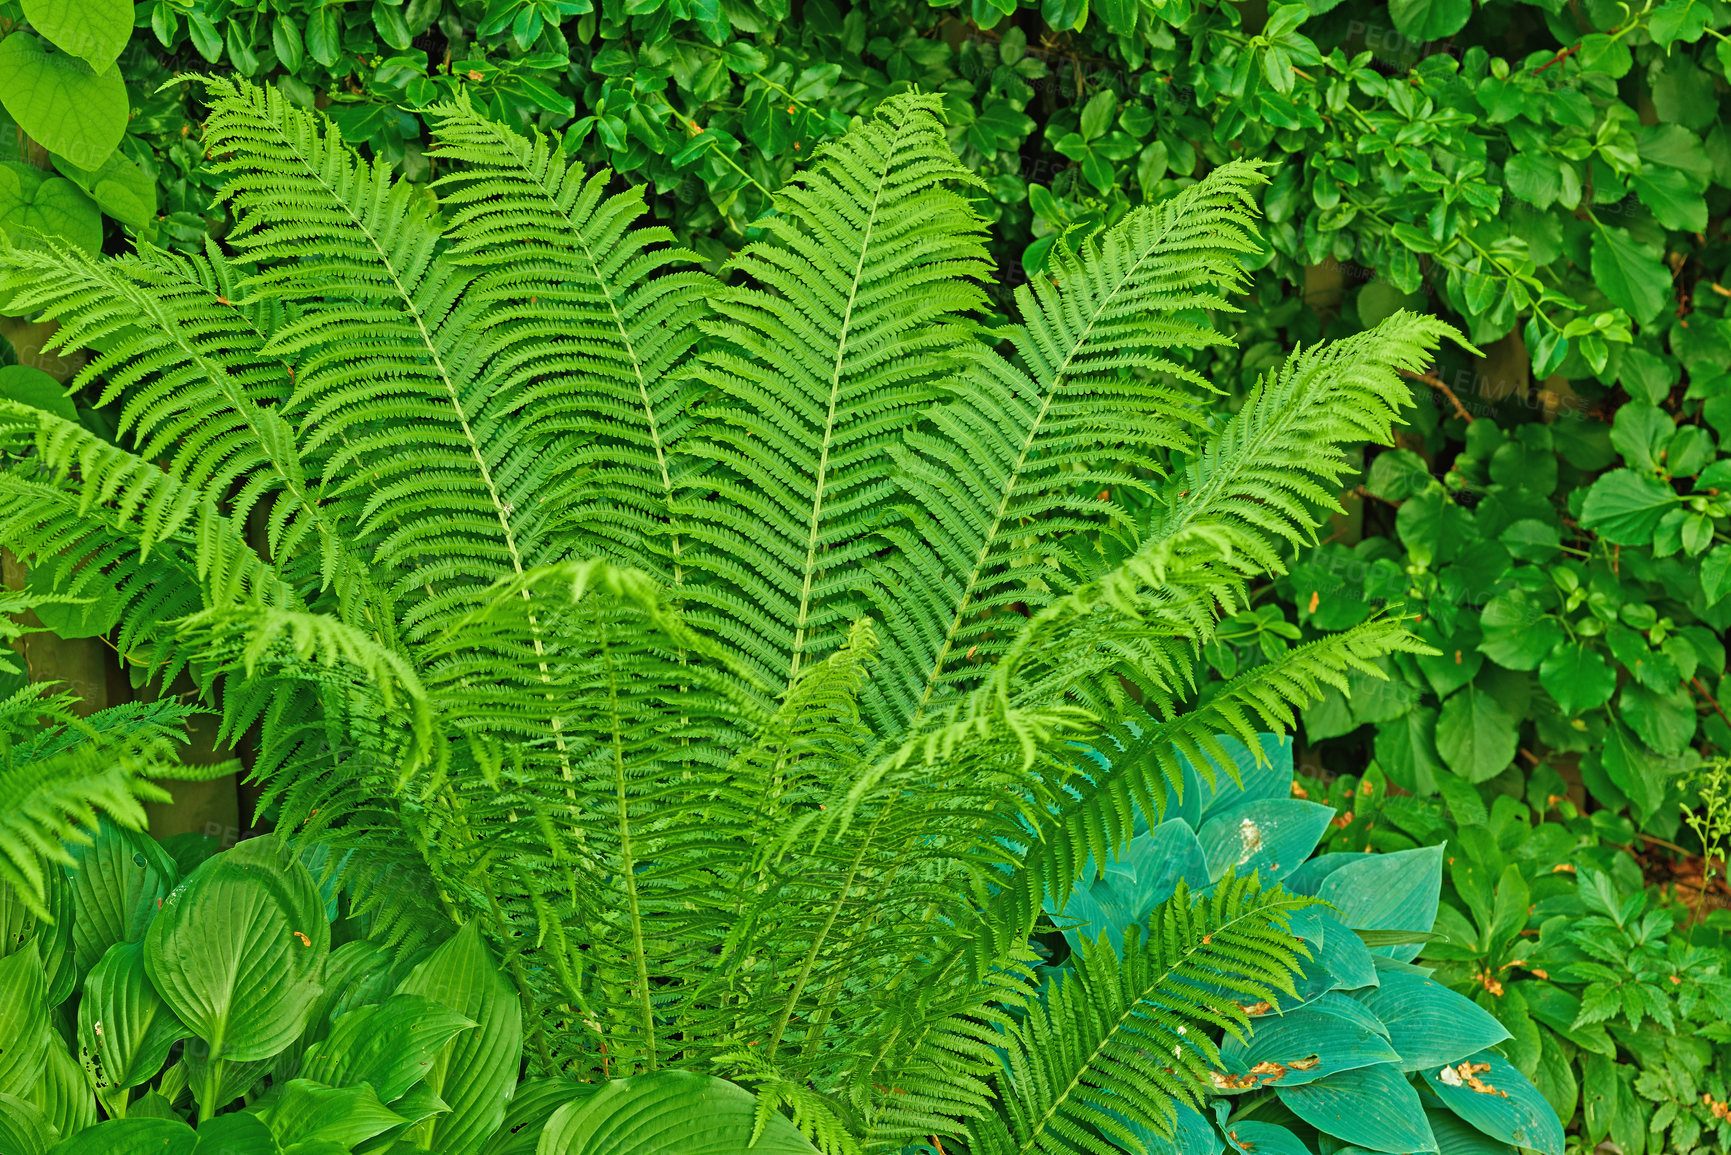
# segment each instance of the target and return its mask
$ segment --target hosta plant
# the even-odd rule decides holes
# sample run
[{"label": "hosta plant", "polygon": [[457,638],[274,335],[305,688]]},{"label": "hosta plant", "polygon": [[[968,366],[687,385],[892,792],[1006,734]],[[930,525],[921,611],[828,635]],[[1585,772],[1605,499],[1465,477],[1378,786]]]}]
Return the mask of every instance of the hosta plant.
[{"label": "hosta plant", "polygon": [[[478,925],[522,1002],[528,1059],[537,1072],[613,1081],[607,1103],[644,1093],[643,1075],[678,1069],[743,1081],[829,1150],[889,1150],[922,1138],[989,1152],[1107,1150],[1137,1129],[1169,1133],[1216,1058],[1212,1032],[1242,1033],[1248,1005],[1292,995],[1299,945],[1282,927],[1307,901],[1244,874],[1163,906],[1132,934],[1109,982],[1075,981],[1036,1032],[1017,1014],[1035,989],[1029,940],[1047,900],[1062,904],[1081,861],[1122,844],[1192,764],[1227,763],[1217,736],[1288,726],[1292,707],[1415,641],[1388,615],[1288,651],[1193,702],[1197,649],[1331,507],[1352,445],[1382,440],[1446,326],[1405,313],[1352,340],[1300,350],[1221,421],[1171,351],[1223,342],[1206,314],[1229,309],[1253,236],[1254,165],[1225,165],[1171,201],[1137,210],[1014,295],[1018,321],[988,326],[986,237],[929,95],[899,96],[813,161],[718,281],[641,217],[642,198],[458,102],[436,109],[442,176],[430,194],[353,155],[325,122],[270,91],[217,79],[205,132],[236,226],[199,258],[150,249],[108,260],[49,245],[0,256],[0,292],[94,354],[81,380],[120,408],[119,443],[18,403],[0,406],[0,537],[59,589],[108,607],[120,651],[152,678],[191,669],[234,735],[254,727],[267,813],[296,842],[325,841],[377,933],[412,950],[420,927]],[[1131,753],[1105,774],[1082,771],[1073,746],[1117,730]]]},{"label": "hosta plant", "polygon": [[[1224,738],[1236,773],[1199,774],[1189,762],[1163,820],[1150,827],[1139,821],[1134,835],[1098,869],[1091,860],[1063,904],[1048,903],[1052,924],[1063,934],[1042,971],[1054,981],[1048,1002],[1059,1007],[1069,995],[1068,975],[1088,976],[1101,962],[1086,946],[1098,939],[1123,952],[1130,932],[1182,889],[1202,896],[1237,873],[1251,873],[1324,901],[1295,913],[1289,925],[1308,948],[1293,990],[1245,1007],[1251,1023],[1245,1037],[1221,1040],[1218,1065],[1209,1073],[1211,1101],[1180,1110],[1175,1137],[1141,1136],[1151,1150],[1206,1155],[1223,1151],[1285,1155],[1347,1148],[1379,1152],[1489,1151],[1511,1144],[1547,1155],[1563,1155],[1564,1131],[1550,1104],[1502,1053],[1511,1034],[1497,1018],[1411,962],[1433,936],[1442,881],[1443,847],[1432,846],[1378,854],[1339,852],[1311,857],[1324,833],[1337,825],[1333,808],[1294,796],[1292,743],[1265,734],[1254,747]],[[1109,747],[1095,755],[1103,769],[1117,765],[1123,756]],[[1039,1004],[1030,1019],[1039,1023],[1047,1012]]]}]

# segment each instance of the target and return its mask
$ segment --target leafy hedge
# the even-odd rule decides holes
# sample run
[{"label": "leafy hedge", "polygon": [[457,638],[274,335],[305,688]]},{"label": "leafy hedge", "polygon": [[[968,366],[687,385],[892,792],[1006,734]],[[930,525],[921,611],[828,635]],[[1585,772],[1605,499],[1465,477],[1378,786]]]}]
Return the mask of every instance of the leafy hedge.
[{"label": "leafy hedge", "polygon": [[[1431,799],[1442,826],[1415,827],[1493,866],[1513,853],[1525,869],[1561,845],[1527,857],[1510,829],[1570,832],[1554,866],[1590,849],[1614,887],[1570,900],[1612,922],[1643,883],[1634,857],[1608,846],[1700,845],[1679,820],[1702,764],[1731,749],[1723,632],[1731,620],[1730,467],[1718,447],[1731,432],[1731,325],[1724,218],[1731,201],[1731,135],[1724,118],[1731,10],[1719,0],[1467,4],[1467,0],[1216,4],[874,0],[848,9],[826,0],[518,0],[339,3],[150,0],[129,9],[123,0],[9,0],[0,6],[0,102],[11,122],[0,129],[0,225],[116,250],[127,234],[190,250],[224,229],[201,158],[197,93],[174,75],[212,69],[271,79],[416,181],[436,176],[424,109],[464,88],[493,115],[559,132],[569,152],[649,186],[654,214],[716,261],[756,235],[752,222],[805,156],[887,95],[913,84],[945,94],[953,145],[985,181],[978,194],[1004,258],[1031,277],[1064,245],[1236,157],[1270,161],[1265,252],[1245,315],[1215,319],[1239,344],[1196,354],[1210,380],[1249,382],[1294,344],[1351,333],[1402,306],[1428,307],[1460,324],[1487,356],[1446,358],[1425,378],[1432,391],[1401,447],[1370,458],[1331,540],[1302,554],[1206,658],[1218,677],[1397,599],[1412,607],[1439,656],[1391,658],[1387,684],[1366,680],[1305,714],[1305,764]],[[1599,1051],[1555,1052],[1601,1091],[1580,1126],[1637,1147],[1655,1083],[1638,1084],[1646,1017]],[[1337,849],[1398,849],[1418,834],[1358,808]],[[1486,938],[1484,998],[1513,1018],[1519,984],[1498,981]],[[0,388],[18,397],[43,387],[31,375],[0,369]],[[1489,923],[1455,881],[1458,913],[1489,936]]]}]

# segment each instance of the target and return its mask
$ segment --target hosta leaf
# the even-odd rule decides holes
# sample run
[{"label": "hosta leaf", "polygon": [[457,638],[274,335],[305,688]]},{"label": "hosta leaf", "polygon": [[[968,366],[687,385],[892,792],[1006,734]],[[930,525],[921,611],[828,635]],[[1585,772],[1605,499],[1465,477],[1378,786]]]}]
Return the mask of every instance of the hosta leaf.
[{"label": "hosta leaf", "polygon": [[122,942],[112,945],[87,976],[78,1010],[78,1029],[81,1058],[98,1088],[131,1088],[153,1077],[161,1068],[173,1043],[191,1033],[173,1014],[149,982],[145,972],[142,942]]},{"label": "hosta leaf", "polygon": [[70,847],[77,865],[70,873],[74,917],[72,935],[80,970],[89,971],[115,942],[140,942],[162,901],[174,887],[177,875],[171,859],[147,833],[125,830],[104,817],[91,845]]},{"label": "hosta leaf", "polygon": [[1310,1151],[1292,1131],[1276,1124],[1248,1120],[1232,1125],[1224,1130],[1231,1148],[1240,1155],[1311,1155]]},{"label": "hosta leaf", "polygon": [[452,1109],[432,1122],[434,1148],[455,1155],[474,1155],[500,1125],[511,1089],[516,1085],[523,1044],[521,1006],[516,994],[501,977],[474,923],[467,924],[403,979],[397,993],[422,996],[438,1002],[477,1025],[459,1033],[437,1054],[425,1077],[427,1083]]},{"label": "hosta leaf", "polygon": [[1244,1090],[1262,1086],[1298,1086],[1347,1070],[1379,1063],[1395,1063],[1401,1057],[1392,1044],[1388,1032],[1364,1003],[1340,994],[1328,993],[1305,1005],[1277,1016],[1264,1016],[1254,1020],[1251,1036],[1245,1042],[1229,1037],[1221,1047],[1221,1064],[1229,1089]]},{"label": "hosta leaf", "polygon": [[762,1133],[753,1141],[758,1100],[751,1093],[724,1080],[681,1071],[669,1071],[611,1081],[594,1094],[567,1104],[551,1116],[535,1155],[813,1155],[815,1148],[782,1115],[770,1114]]},{"label": "hosta leaf", "polygon": [[1400,972],[1383,973],[1381,985],[1352,995],[1387,1027],[1388,1037],[1399,1056],[1398,1064],[1404,1072],[1457,1060],[1510,1037],[1508,1030],[1484,1009],[1434,980]]},{"label": "hosta leaf", "polygon": [[48,1155],[58,1138],[38,1109],[33,1103],[9,1094],[0,1093],[0,1150],[12,1155]]},{"label": "hosta leaf", "polygon": [[417,995],[397,994],[381,1004],[359,1007],[336,1020],[329,1037],[303,1063],[302,1074],[307,1078],[333,1086],[346,1087],[362,1083],[370,1084],[384,1103],[395,1099],[428,1073],[434,1058],[457,1033],[475,1026],[474,1022],[439,1003]]},{"label": "hosta leaf", "polygon": [[53,1148],[53,1155],[192,1155],[199,1149],[199,1136],[191,1127],[177,1119],[127,1118],[102,1122],[81,1131]]},{"label": "hosta leaf", "polygon": [[33,943],[0,959],[0,1093],[25,1096],[43,1074],[50,1043],[49,1024],[43,968]]},{"label": "hosta leaf", "polygon": [[1435,1152],[1437,1148],[1416,1091],[1394,1064],[1386,1063],[1350,1070],[1304,1086],[1278,1088],[1277,1097],[1300,1119],[1328,1135],[1369,1151],[1405,1155],[1418,1152]]},{"label": "hosta leaf", "polygon": [[[1363,856],[1336,869],[1321,881],[1316,896],[1335,905],[1342,921],[1351,928],[1429,931],[1434,925],[1439,902],[1443,847],[1435,846],[1391,853]],[[1374,947],[1373,953],[1404,961],[1412,959],[1420,952],[1420,944]]]},{"label": "hosta leaf", "polygon": [[290,1080],[262,1116],[280,1145],[288,1148],[301,1143],[331,1142],[346,1150],[405,1121],[402,1117],[382,1104],[371,1086],[366,1084],[355,1087],[333,1088],[302,1078]]},{"label": "hosta leaf", "polygon": [[204,863],[170,893],[152,921],[145,937],[145,961],[150,981],[180,1020],[209,1045],[210,1058],[239,1062],[269,1058],[289,1045],[301,1032],[320,989],[318,979],[329,945],[329,928],[319,890],[294,853],[272,836],[249,839]]},{"label": "hosta leaf", "polygon": [[1545,1155],[1563,1155],[1564,1137],[1562,1126],[1548,1103],[1533,1085],[1501,1056],[1487,1049],[1450,1066],[1442,1066],[1424,1071],[1425,1081],[1451,1111],[1481,1131],[1493,1137]]},{"label": "hosta leaf", "polygon": [[1220,813],[1206,823],[1196,835],[1207,855],[1210,880],[1219,878],[1230,868],[1241,878],[1257,871],[1267,881],[1283,879],[1311,855],[1334,815],[1333,808],[1302,800],[1286,798],[1255,801]]}]

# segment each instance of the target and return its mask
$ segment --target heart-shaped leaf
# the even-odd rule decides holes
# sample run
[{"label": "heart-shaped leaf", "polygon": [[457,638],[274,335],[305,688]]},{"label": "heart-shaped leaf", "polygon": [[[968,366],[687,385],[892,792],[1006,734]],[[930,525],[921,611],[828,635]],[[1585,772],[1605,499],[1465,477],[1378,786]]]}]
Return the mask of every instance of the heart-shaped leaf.
[{"label": "heart-shaped leaf", "polygon": [[0,41],[0,103],[31,139],[82,168],[93,169],[101,165],[123,138],[130,112],[124,82],[114,66],[99,71],[75,55],[52,50],[35,36],[16,32]]},{"label": "heart-shaped leaf", "polygon": [[113,65],[131,37],[133,26],[133,7],[127,0],[22,0],[24,16],[34,30],[62,51],[81,58],[100,74]]},{"label": "heart-shaped leaf", "polygon": [[272,836],[248,840],[204,863],[165,899],[145,936],[145,961],[150,980],[180,1020],[209,1045],[209,1059],[240,1062],[265,1059],[282,1050],[299,1035],[320,989],[318,981],[330,939],[319,889],[294,853]]},{"label": "heart-shaped leaf", "polygon": [[0,162],[0,229],[19,240],[35,237],[53,238],[96,254],[101,249],[102,233],[100,213],[87,195],[72,182],[61,177],[49,176],[33,166],[18,162]]},{"label": "heart-shaped leaf", "polygon": [[1347,1071],[1301,1086],[1279,1088],[1276,1092],[1282,1103],[1303,1121],[1351,1145],[1394,1155],[1437,1151],[1437,1145],[1429,1127],[1416,1091],[1394,1064],[1380,1064]]}]

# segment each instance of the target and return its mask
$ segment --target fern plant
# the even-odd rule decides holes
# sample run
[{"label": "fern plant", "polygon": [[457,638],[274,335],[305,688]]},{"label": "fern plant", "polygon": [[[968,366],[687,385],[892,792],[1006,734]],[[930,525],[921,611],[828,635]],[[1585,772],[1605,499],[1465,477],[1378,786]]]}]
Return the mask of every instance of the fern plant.
[{"label": "fern plant", "polygon": [[[283,833],[331,842],[380,935],[412,945],[419,926],[478,921],[522,998],[533,1065],[593,1082],[683,1068],[745,1081],[832,1150],[892,1150],[914,1137],[971,1135],[972,1152],[1108,1150],[1124,1119],[1166,1131],[1214,1056],[1172,1042],[1192,1026],[1240,1027],[1247,1005],[1290,985],[1296,942],[1280,929],[1299,899],[1244,878],[1157,913],[1124,963],[1102,954],[1036,1027],[1013,1014],[1032,990],[1028,939],[1043,909],[1160,807],[1182,761],[1225,765],[1217,736],[1287,726],[1291,707],[1413,641],[1391,616],[1298,648],[1189,710],[1196,651],[1291,543],[1310,539],[1360,441],[1383,440],[1445,325],[1405,313],[1352,340],[1299,351],[1224,422],[1170,350],[1224,341],[1205,314],[1227,309],[1252,251],[1256,165],[1230,163],[1170,201],[1137,210],[1015,295],[1020,321],[993,322],[984,232],[930,95],[901,95],[813,160],[720,281],[643,216],[642,198],[458,102],[435,109],[444,176],[430,193],[353,154],[327,123],[271,91],[213,78],[206,136],[236,228],[199,258],[147,248],[112,260],[48,245],[0,256],[0,295],[58,323],[61,343],[97,349],[80,381],[120,405],[120,445],[38,410],[0,403],[0,539],[73,593],[111,599],[120,649],[144,677],[193,670],[234,736],[255,726],[265,802]],[[1137,753],[1107,774],[1078,768],[1074,744],[1114,735]],[[1084,1047],[1071,1032],[1118,1024]]]}]

